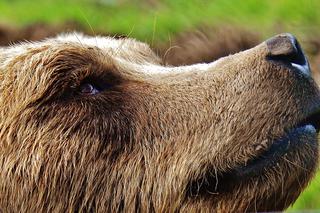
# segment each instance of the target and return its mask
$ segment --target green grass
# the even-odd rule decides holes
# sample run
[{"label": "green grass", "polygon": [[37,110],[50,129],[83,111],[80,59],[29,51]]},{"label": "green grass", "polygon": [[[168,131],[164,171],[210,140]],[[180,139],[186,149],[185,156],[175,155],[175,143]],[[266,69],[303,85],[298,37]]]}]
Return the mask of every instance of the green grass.
[{"label": "green grass", "polygon": [[77,1],[73,0],[35,0],[31,1],[19,0],[0,0],[0,21],[7,22],[17,25],[23,25],[41,21],[49,23],[58,23],[67,20],[76,20],[82,23],[88,28],[92,28],[97,31],[104,31],[122,34],[128,34],[133,37],[146,41],[156,40],[157,41],[166,40],[172,35],[183,30],[202,24],[214,25],[229,24],[233,24],[252,29],[258,30],[264,34],[268,35],[276,31],[288,31],[299,34],[314,30],[318,31],[317,27],[320,21],[320,15],[316,8],[320,8],[320,1],[316,0],[218,0],[211,1],[209,0],[163,0],[161,3],[154,5],[147,4],[143,1],[131,0],[81,0]]},{"label": "green grass", "polygon": [[[34,0],[30,1],[22,0],[0,0],[0,22],[20,26],[36,22],[55,23],[62,23],[68,20],[75,20],[81,23],[90,30],[107,32],[130,35],[144,41],[151,42],[163,41],[167,40],[176,33],[204,24],[214,26],[218,26],[228,24],[236,25],[262,33],[262,35],[267,36],[281,32],[289,31],[299,36],[311,36],[320,31],[320,0],[314,0],[204,0],[162,0],[161,3],[154,5],[146,4],[145,1],[131,0],[77,0],[57,0],[53,1],[47,0]],[[305,209],[320,209],[319,195],[320,189],[320,172],[316,178],[289,211]]]}]

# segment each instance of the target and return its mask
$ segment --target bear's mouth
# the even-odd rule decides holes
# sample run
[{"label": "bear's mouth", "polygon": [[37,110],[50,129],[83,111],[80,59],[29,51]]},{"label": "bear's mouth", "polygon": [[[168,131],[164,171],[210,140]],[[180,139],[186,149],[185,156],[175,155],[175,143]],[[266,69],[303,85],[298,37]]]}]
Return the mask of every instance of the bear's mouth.
[{"label": "bear's mouth", "polygon": [[[237,167],[226,172],[212,174],[214,170],[208,172],[201,178],[195,181],[192,181],[188,186],[188,196],[195,197],[193,196],[216,194],[232,191],[235,185],[239,183],[239,180],[244,181],[261,176],[263,176],[268,169],[276,166],[285,156],[293,153],[307,145],[311,147],[317,147],[317,134],[320,130],[320,107],[315,112],[303,119],[291,128],[281,137],[275,140],[269,148],[260,155],[248,161],[245,165]],[[308,137],[310,140],[303,140],[303,144],[301,141],[301,137]]]}]

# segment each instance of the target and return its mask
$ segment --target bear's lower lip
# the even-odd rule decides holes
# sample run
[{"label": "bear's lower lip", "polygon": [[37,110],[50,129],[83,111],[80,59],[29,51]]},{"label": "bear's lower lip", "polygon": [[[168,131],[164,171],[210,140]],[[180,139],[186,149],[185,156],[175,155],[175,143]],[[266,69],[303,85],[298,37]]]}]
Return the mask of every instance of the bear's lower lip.
[{"label": "bear's lower lip", "polygon": [[[300,146],[304,146],[306,142],[309,143],[313,146],[316,146],[317,131],[319,130],[314,125],[310,124],[305,124],[292,129],[282,137],[274,141],[270,148],[257,158],[251,160],[244,166],[234,169],[231,173],[235,178],[239,178],[243,179],[246,178],[250,178],[258,176],[264,173],[266,169],[276,165],[279,161],[283,160],[283,158],[286,154],[292,150],[298,150]],[[301,141],[299,137],[305,137],[303,136],[314,139],[312,140]]]},{"label": "bear's lower lip", "polygon": [[205,177],[193,182],[189,186],[189,195],[191,196],[203,194],[207,194],[227,192],[232,190],[235,184],[239,183],[239,181],[245,181],[251,178],[256,178],[265,174],[267,170],[277,166],[277,164],[285,159],[287,155],[291,155],[304,147],[304,146],[317,147],[317,134],[320,128],[320,113],[314,113],[304,119],[294,127],[285,133],[285,135],[275,140],[269,148],[263,153],[257,157],[248,161],[245,165],[237,167],[229,171],[218,174],[212,174],[210,171]]},{"label": "bear's lower lip", "polygon": [[[288,131],[287,131],[285,135],[280,138],[275,140],[271,146],[261,155],[251,160],[244,166],[234,169],[230,174],[237,178],[242,178],[258,176],[264,173],[265,169],[273,166],[277,164],[290,150],[297,149],[301,146],[303,146],[307,143],[311,143],[312,146],[316,146],[315,142],[320,129],[320,111],[317,110],[313,113],[312,113]],[[312,140],[304,140],[302,143],[299,138],[305,136]]]}]

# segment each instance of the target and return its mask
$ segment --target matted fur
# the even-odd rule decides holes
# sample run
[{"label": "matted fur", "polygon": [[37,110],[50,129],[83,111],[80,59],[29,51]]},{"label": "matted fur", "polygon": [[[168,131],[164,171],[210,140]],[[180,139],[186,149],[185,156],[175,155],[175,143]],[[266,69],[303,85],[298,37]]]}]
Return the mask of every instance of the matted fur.
[{"label": "matted fur", "polygon": [[[72,34],[50,39],[36,43],[25,43],[1,49],[0,56],[0,210],[4,212],[81,211],[114,212],[120,211],[163,212],[210,212],[214,211],[237,212],[263,210],[281,210],[289,206],[297,197],[311,178],[317,163],[318,148],[306,143],[298,149],[294,149],[275,165],[265,168],[263,175],[230,181],[224,180],[222,175],[248,162],[268,149],[275,139],[280,137],[306,115],[308,106],[319,104],[319,92],[312,79],[297,76],[290,68],[266,61],[267,47],[264,42],[252,49],[221,59],[214,63],[175,67],[162,66],[160,61],[147,45],[131,39],[119,39],[83,36],[78,34]],[[94,95],[82,95],[78,89],[83,82],[107,85],[103,91]],[[300,137],[301,143],[311,139],[306,135]],[[206,177],[216,177],[212,184]],[[207,180],[210,185],[203,190]]]}]

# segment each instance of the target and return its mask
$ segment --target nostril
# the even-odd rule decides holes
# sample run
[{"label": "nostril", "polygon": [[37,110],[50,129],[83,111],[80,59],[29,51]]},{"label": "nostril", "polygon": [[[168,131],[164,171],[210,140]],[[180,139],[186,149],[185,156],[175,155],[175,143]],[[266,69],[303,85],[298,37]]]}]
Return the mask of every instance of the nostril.
[{"label": "nostril", "polygon": [[288,64],[292,66],[309,75],[310,74],[308,62],[303,52],[301,47],[296,38],[292,35],[288,33],[284,34],[278,35],[267,40],[266,42],[269,52],[267,56],[268,59],[271,60],[280,62]]},{"label": "nostril", "polygon": [[275,60],[303,65],[307,63],[303,52],[297,40],[293,35],[289,34],[283,34],[276,36],[266,41],[269,51],[268,58]]}]

